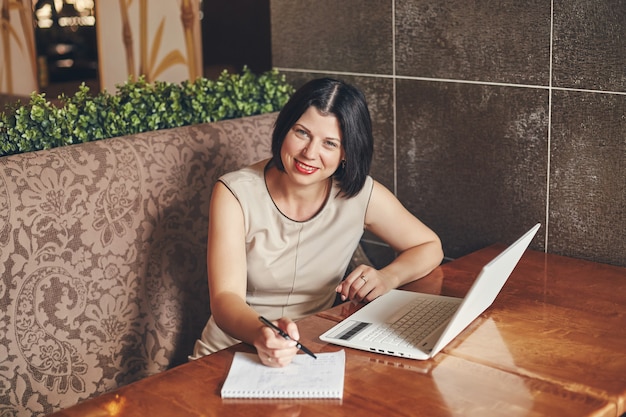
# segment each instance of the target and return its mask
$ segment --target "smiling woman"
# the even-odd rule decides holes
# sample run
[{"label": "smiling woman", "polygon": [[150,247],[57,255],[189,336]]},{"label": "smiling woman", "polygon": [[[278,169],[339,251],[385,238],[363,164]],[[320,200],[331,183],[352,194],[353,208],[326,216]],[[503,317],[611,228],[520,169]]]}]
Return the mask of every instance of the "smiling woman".
[{"label": "smiling woman", "polygon": [[[278,117],[273,135],[272,147],[273,161],[280,172],[285,170],[283,162],[279,156],[284,142],[292,129],[300,127],[308,128],[302,122],[312,123],[312,118],[319,116],[318,122],[322,122],[324,116],[327,126],[322,126],[329,131],[320,136],[325,142],[332,141],[341,146],[342,160],[340,168],[333,175],[334,179],[339,182],[343,192],[348,196],[354,196],[363,186],[366,177],[369,173],[373,152],[373,138],[371,126],[371,120],[365,97],[360,90],[348,84],[333,79],[318,79],[307,83],[294,93],[293,97],[285,106]],[[326,147],[331,145],[326,143]]]},{"label": "smiling woman", "polygon": [[341,133],[338,120],[334,115],[322,113],[317,107],[310,106],[289,131],[282,142],[280,159],[283,169],[269,169],[266,173],[266,184],[276,206],[285,216],[298,221],[306,221],[316,215],[321,209],[328,198],[331,187],[331,178],[338,170],[340,165],[345,159],[345,152],[341,144]]},{"label": "smiling woman", "polygon": [[[280,175],[274,177],[275,182],[286,181],[293,181],[293,185],[313,185],[309,192],[317,193],[327,188],[326,183],[321,181],[329,178],[337,171],[345,153],[341,145],[341,134],[339,124],[336,117],[331,115],[325,115],[315,107],[309,107],[285,137],[281,149],[281,159],[286,176]],[[289,187],[278,187],[285,192]]]},{"label": "smiling woman", "polygon": [[[393,194],[368,175],[374,149],[371,122],[365,98],[357,88],[338,80],[324,78],[311,81],[294,93],[278,115],[272,137],[272,157],[246,168],[222,176],[215,186],[211,199],[207,256],[210,298],[212,315],[195,347],[192,359],[206,355],[240,341],[254,345],[262,362],[269,366],[286,366],[297,352],[298,328],[293,321],[331,307],[337,298],[368,302],[396,287],[425,275],[438,265],[443,257],[438,236],[407,211]],[[374,233],[400,254],[392,263],[379,270],[367,265],[359,265],[346,276],[346,269],[365,229]],[[289,341],[259,323],[258,316],[265,316],[290,336]]]}]

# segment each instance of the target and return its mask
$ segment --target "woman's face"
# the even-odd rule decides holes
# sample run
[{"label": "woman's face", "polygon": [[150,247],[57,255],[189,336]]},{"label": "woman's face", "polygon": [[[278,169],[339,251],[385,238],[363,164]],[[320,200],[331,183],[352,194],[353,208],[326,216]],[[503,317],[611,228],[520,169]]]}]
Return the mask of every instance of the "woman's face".
[{"label": "woman's face", "polygon": [[312,106],[299,118],[286,135],[281,148],[281,158],[287,174],[298,183],[305,184],[311,184],[325,180],[334,174],[344,156],[340,126],[337,118],[333,115],[322,115],[318,109]]}]

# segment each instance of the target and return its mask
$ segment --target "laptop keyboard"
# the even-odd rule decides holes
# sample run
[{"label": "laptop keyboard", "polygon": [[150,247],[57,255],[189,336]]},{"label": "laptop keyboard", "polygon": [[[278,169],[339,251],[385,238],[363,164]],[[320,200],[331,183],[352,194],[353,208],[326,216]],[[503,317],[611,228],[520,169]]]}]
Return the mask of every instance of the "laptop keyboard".
[{"label": "laptop keyboard", "polygon": [[418,299],[408,305],[405,310],[409,310],[392,324],[382,325],[367,335],[367,341],[389,344],[395,346],[407,346],[414,345],[435,330],[439,325],[453,314],[459,304],[457,303],[439,299]]}]

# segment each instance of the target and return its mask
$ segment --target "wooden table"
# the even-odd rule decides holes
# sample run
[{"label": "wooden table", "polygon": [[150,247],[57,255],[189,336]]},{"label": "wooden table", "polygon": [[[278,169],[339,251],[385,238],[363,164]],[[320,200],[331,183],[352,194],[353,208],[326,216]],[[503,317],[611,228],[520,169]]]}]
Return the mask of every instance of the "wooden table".
[{"label": "wooden table", "polygon": [[[340,400],[221,400],[220,391],[235,351],[254,351],[250,347],[242,344],[134,383],[57,413],[53,416],[174,416],[178,415],[223,416],[508,416],[619,416],[626,411],[626,269],[531,251],[527,251],[494,304],[432,360],[418,361],[347,349],[344,397]],[[439,267],[425,279],[407,285],[405,289],[463,297],[482,266],[505,247],[495,245]],[[342,348],[321,342],[317,336],[361,306],[346,303],[298,322],[302,342],[316,352],[334,351]]]},{"label": "wooden table", "polygon": [[[529,251],[507,283],[502,293],[483,317],[484,326],[477,322],[461,343],[455,343],[449,351],[455,356],[518,375],[555,383],[565,388],[607,400],[615,410],[606,415],[620,416],[626,412],[626,269],[564,257]],[[450,265],[450,277],[458,271],[476,272],[503,247],[499,246],[484,250]]]}]

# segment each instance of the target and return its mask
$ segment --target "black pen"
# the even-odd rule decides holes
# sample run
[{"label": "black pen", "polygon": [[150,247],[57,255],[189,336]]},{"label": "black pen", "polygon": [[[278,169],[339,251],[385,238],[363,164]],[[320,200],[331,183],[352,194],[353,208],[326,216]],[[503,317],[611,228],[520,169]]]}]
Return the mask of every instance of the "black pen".
[{"label": "black pen", "polygon": [[[278,334],[287,340],[292,340],[290,336],[284,331],[262,316],[259,316],[259,319],[262,323],[276,331]],[[316,355],[311,351],[303,345],[300,342],[296,341],[296,347],[301,350],[315,359],[317,359]]]}]

